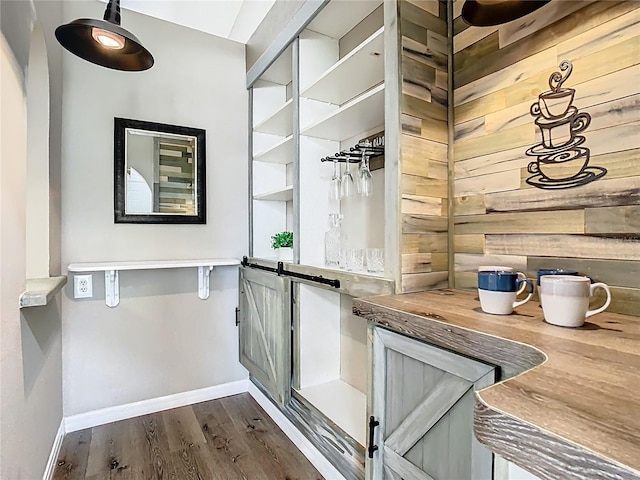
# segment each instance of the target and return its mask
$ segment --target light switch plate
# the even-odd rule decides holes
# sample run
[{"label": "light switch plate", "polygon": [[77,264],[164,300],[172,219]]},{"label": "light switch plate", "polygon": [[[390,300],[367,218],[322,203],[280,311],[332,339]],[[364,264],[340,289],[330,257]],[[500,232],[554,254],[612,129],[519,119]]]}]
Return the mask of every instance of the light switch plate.
[{"label": "light switch plate", "polygon": [[74,275],[74,298],[92,298],[92,277],[91,273],[86,275]]}]

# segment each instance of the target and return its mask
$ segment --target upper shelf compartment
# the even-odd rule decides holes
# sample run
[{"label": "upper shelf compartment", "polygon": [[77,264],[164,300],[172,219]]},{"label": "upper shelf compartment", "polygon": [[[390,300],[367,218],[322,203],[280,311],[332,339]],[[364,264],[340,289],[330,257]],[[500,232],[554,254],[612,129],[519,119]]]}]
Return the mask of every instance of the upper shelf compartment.
[{"label": "upper shelf compartment", "polygon": [[382,27],[326,71],[314,82],[301,93],[302,97],[334,104],[341,105],[363,92],[384,81],[384,28]]},{"label": "upper shelf compartment", "polygon": [[342,141],[384,124],[384,84],[381,84],[345,104],[334,112],[302,130],[301,135],[336,141]]},{"label": "upper shelf compartment", "polygon": [[381,0],[364,0],[354,1],[334,0],[329,2],[307,27],[308,29],[336,39],[341,39],[348,33],[358,24],[373,13],[382,4]]},{"label": "upper shelf compartment", "polygon": [[254,127],[254,131],[262,133],[286,137],[293,134],[293,118],[292,107],[293,109],[292,99],[290,99],[274,113],[259,123]]},{"label": "upper shelf compartment", "polygon": [[282,164],[288,164],[293,162],[294,153],[293,144],[293,136],[290,135],[269,148],[257,154],[253,158],[254,161]]}]

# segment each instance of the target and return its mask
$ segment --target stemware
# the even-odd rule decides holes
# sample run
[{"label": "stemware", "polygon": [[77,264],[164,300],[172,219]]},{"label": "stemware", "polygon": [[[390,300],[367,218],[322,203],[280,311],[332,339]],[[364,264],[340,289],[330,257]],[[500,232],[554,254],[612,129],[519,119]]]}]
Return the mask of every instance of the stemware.
[{"label": "stemware", "polygon": [[361,165],[358,174],[359,181],[358,186],[358,193],[362,196],[366,197],[370,197],[373,193],[373,186],[372,175],[370,171],[369,162],[369,155],[363,152]]},{"label": "stemware", "polygon": [[339,200],[341,192],[341,181],[338,166],[338,162],[335,158],[333,162],[334,164],[334,170],[333,175],[331,179],[329,191],[329,198],[332,200]]},{"label": "stemware", "polygon": [[343,175],[341,179],[341,198],[347,198],[353,196],[354,186],[354,180],[350,170],[350,163],[348,159],[347,160],[345,168]]}]

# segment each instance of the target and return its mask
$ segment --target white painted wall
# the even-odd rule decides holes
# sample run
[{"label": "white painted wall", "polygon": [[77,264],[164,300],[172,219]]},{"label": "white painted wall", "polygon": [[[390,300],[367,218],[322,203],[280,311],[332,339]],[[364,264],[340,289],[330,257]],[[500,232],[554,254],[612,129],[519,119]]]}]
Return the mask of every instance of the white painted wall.
[{"label": "white painted wall", "polygon": [[[47,306],[20,310],[18,306],[18,297],[24,290],[27,271],[27,187],[32,181],[27,171],[27,130],[33,127],[33,121],[27,122],[26,75],[47,77],[47,57],[42,48],[43,32],[50,52],[49,59],[54,58],[57,46],[51,44],[46,28],[60,19],[61,7],[58,2],[49,2],[45,7],[38,2],[35,9],[32,3],[4,1],[0,5],[2,22],[1,55],[1,70],[0,209],[0,319],[0,477],[4,479],[38,479],[42,477],[62,416],[61,318],[58,298]],[[31,32],[34,25],[39,36],[36,51],[32,51]],[[50,66],[52,81],[58,80],[60,71],[57,66]],[[44,29],[40,30],[35,22],[37,8],[41,14]],[[57,230],[56,219],[45,216],[42,220],[49,222],[50,227]],[[47,176],[35,179],[43,189],[47,189]],[[60,98],[60,91],[54,88],[51,93],[52,100]],[[60,153],[52,156],[53,171],[60,170],[55,163]],[[48,120],[39,116],[35,119],[40,126]],[[47,78],[38,93],[45,95]],[[39,112],[47,117],[49,110],[46,106]],[[51,142],[54,146],[57,140],[53,131]],[[50,248],[56,249],[59,244],[54,241]],[[40,234],[49,236],[46,227]],[[39,150],[46,151],[46,143]],[[58,259],[58,253],[54,252],[52,256]],[[46,196],[42,207],[46,209]],[[44,263],[48,262],[44,251]],[[41,270],[47,273],[45,264]]]},{"label": "white painted wall", "polygon": [[[119,72],[100,67],[64,53],[64,91],[62,257],[64,268],[71,262],[122,260],[182,259],[212,257],[240,257],[247,252],[247,139],[244,46],[190,29],[124,10],[121,25],[134,33],[155,57],[155,66],[146,72]],[[196,268],[120,273],[120,305],[112,310],[104,305],[104,276],[93,274],[94,299],[73,300],[71,279],[63,295],[64,412],[66,416],[243,379],[248,375],[237,360],[237,333],[234,310],[237,305],[237,267],[223,267],[212,272],[209,300],[198,299]],[[113,120],[115,116],[207,129],[207,225],[116,225],[113,221]],[[102,17],[105,3],[95,2],[64,2],[64,20]]]},{"label": "white painted wall", "polygon": [[26,266],[28,278],[41,278],[49,276],[49,133],[49,90],[49,75],[45,40],[41,25],[37,22],[32,30],[27,81],[27,151],[26,216]]}]

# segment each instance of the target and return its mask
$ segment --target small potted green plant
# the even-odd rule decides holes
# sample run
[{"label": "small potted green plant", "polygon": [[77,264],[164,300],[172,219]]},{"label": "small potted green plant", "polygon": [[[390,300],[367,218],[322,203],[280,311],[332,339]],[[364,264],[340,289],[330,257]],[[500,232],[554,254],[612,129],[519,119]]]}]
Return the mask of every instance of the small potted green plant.
[{"label": "small potted green plant", "polygon": [[277,252],[279,260],[284,261],[293,261],[293,232],[285,231],[283,232],[277,233],[271,237],[272,244],[272,248]]}]

